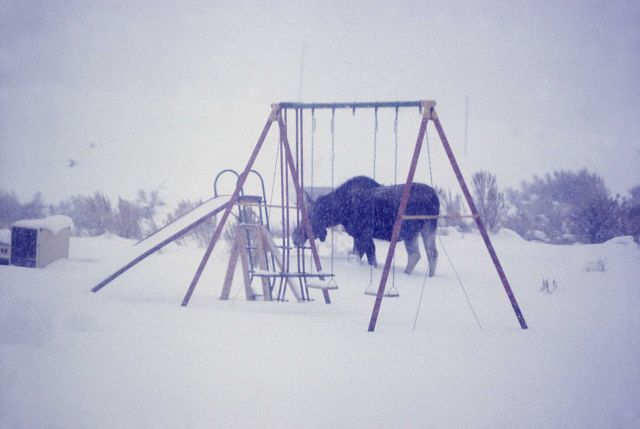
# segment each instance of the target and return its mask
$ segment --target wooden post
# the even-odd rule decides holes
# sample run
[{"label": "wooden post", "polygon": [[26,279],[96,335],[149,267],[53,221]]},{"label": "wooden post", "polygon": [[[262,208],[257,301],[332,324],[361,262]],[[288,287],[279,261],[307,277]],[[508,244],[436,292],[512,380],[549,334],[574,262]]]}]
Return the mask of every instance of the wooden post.
[{"label": "wooden post", "polygon": [[[248,252],[247,231],[255,239],[257,248],[259,249],[257,257],[264,262],[264,258],[269,251],[273,255],[276,266],[274,269],[279,269],[280,273],[284,273],[284,268],[283,257],[276,245],[271,235],[264,225],[254,224],[242,224],[237,227],[236,233],[232,247],[230,258],[225,277],[221,299],[226,300],[229,296],[238,259],[240,259],[243,273],[243,279],[247,300],[255,300],[255,295],[251,287],[251,280],[250,269],[248,261]],[[270,283],[266,277],[262,277],[262,280],[267,280],[262,285],[264,301],[272,301],[272,296],[270,288]],[[286,284],[291,290],[297,302],[303,302],[302,297],[291,281],[289,277],[285,275],[284,278]],[[279,273],[275,272],[272,274],[277,277]]]},{"label": "wooden post", "polygon": [[222,290],[220,298],[222,300],[226,300],[229,298],[230,290],[235,272],[239,255],[239,251],[238,240],[234,238],[232,245],[230,253],[230,257],[226,272]]},{"label": "wooden post", "polygon": [[243,280],[243,284],[244,286],[246,299],[249,301],[255,300],[255,295],[251,287],[251,277],[249,272],[250,268],[248,251],[249,252],[248,246],[247,235],[242,230],[236,230],[236,239],[238,243],[239,254],[242,268]]},{"label": "wooden post", "polygon": [[[255,258],[257,259],[259,270],[267,270],[267,250],[265,244],[266,239],[264,235],[264,229],[260,228],[254,235],[254,240],[256,244],[256,254]],[[261,277],[262,288],[263,292],[263,296],[265,301],[272,301],[271,286],[271,282],[269,278],[265,277]]]}]

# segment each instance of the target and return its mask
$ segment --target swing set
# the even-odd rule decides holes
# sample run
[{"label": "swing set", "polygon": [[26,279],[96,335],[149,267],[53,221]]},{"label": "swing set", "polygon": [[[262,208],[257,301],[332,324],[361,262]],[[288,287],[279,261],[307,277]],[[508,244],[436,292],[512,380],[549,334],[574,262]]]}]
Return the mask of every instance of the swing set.
[{"label": "swing set", "polygon": [[[206,215],[207,219],[214,215],[221,213],[217,226],[183,298],[181,306],[188,305],[216,244],[220,240],[234,208],[238,208],[236,231],[221,299],[227,299],[237,261],[241,260],[246,297],[250,300],[257,298],[250,285],[254,278],[261,278],[263,300],[284,300],[286,291],[290,290],[298,302],[310,301],[309,288],[322,290],[325,303],[331,303],[329,292],[337,288],[334,271],[334,249],[332,232],[330,271],[324,272],[304,200],[305,180],[305,146],[304,111],[310,111],[312,120],[310,188],[314,187],[314,171],[316,111],[331,110],[331,190],[335,187],[334,161],[335,155],[335,111],[341,109],[356,110],[373,109],[375,123],[373,155],[373,178],[376,176],[378,119],[379,109],[395,109],[394,132],[395,145],[394,160],[394,181],[397,181],[398,148],[397,139],[398,110],[403,109],[418,109],[421,114],[421,121],[397,213],[389,246],[377,291],[370,288],[374,274],[370,271],[370,284],[366,292],[376,295],[368,327],[370,333],[375,330],[383,298],[397,295],[393,288],[386,290],[398,239],[403,221],[408,220],[433,218],[433,216],[404,216],[429,122],[433,123],[461,189],[521,328],[527,329],[526,322],[461,172],[436,111],[434,101],[421,100],[417,101],[335,103],[298,103],[286,102],[274,104],[243,171],[236,174],[235,188],[225,203]],[[278,125],[279,135],[276,162],[280,167],[280,203],[276,206],[267,202],[262,177],[262,195],[244,195],[244,187],[248,177],[257,172],[252,169],[274,123]],[[280,245],[276,244],[269,229],[268,210],[271,206],[281,208],[282,237]],[[292,246],[290,224],[303,227],[308,239],[308,246]],[[96,292],[108,283],[148,255],[150,250],[91,289]],[[162,242],[162,247],[190,230],[190,226]],[[293,146],[289,139],[288,128],[294,128]],[[295,251],[295,267],[290,263]],[[295,197],[293,207],[290,202],[291,196]],[[258,217],[251,209],[258,209]],[[277,175],[274,170],[274,185]],[[311,259],[307,265],[307,254]],[[201,223],[199,219],[194,227]]]}]

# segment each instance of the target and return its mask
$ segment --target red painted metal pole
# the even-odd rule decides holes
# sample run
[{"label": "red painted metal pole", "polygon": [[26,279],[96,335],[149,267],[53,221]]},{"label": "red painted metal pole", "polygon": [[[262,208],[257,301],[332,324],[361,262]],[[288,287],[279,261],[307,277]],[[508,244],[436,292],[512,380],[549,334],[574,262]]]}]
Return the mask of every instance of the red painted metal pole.
[{"label": "red painted metal pole", "polygon": [[438,117],[434,110],[432,117],[433,121],[452,167],[466,199],[491,258],[520,325],[522,329],[527,329],[527,325],[511,287],[493,246],[486,229],[479,215],[476,207],[453,153]]},{"label": "red painted metal pole", "polygon": [[428,122],[435,106],[435,102],[424,102],[423,109],[423,115],[407,178],[403,190],[400,203],[392,233],[390,244],[382,274],[368,329],[369,332],[374,332],[385,289],[402,224],[412,185]]},{"label": "red painted metal pole", "polygon": [[261,149],[273,122],[274,122],[279,115],[280,109],[279,105],[274,104],[268,119],[256,144],[244,170],[238,179],[236,188],[218,224],[211,241],[208,246],[198,267],[181,305],[187,306],[202,273],[217,242],[221,235],[226,222],[233,208],[236,203],[243,186],[252,167]]}]

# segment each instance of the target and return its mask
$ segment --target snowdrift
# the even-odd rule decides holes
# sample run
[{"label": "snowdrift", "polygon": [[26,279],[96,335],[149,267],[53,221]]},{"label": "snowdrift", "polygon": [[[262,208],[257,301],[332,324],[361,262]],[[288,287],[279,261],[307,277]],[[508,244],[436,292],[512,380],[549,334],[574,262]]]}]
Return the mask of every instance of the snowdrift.
[{"label": "snowdrift", "polygon": [[[340,289],[332,293],[333,304],[325,306],[319,294],[312,303],[244,302],[240,284],[233,285],[231,301],[218,300],[228,256],[221,242],[186,309],[179,305],[204,250],[171,244],[94,295],[88,290],[114,267],[119,255],[129,252],[132,242],[112,236],[72,238],[70,259],[57,261],[41,271],[0,265],[0,427],[169,427],[268,427],[287,428],[380,427],[607,428],[640,426],[640,340],[640,249],[629,237],[620,237],[600,245],[555,246],[525,241],[507,229],[492,238],[530,328],[521,331],[479,236],[450,231],[439,240],[440,259],[436,277],[424,281],[425,256],[411,276],[402,273],[406,255],[399,249],[394,277],[400,298],[384,299],[376,333],[366,331],[374,298],[363,294],[371,279],[375,283],[382,273],[348,256],[350,238],[336,236],[335,272]],[[327,242],[320,249],[329,267]],[[377,241],[378,254],[384,254],[387,244]]]}]

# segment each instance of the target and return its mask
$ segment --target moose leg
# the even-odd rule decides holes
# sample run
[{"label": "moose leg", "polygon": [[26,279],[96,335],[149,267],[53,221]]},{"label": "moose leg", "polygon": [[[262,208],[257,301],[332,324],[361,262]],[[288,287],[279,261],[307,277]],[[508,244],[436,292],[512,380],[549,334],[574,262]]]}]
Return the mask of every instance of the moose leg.
[{"label": "moose leg", "polygon": [[413,270],[421,257],[418,246],[418,240],[417,235],[415,237],[406,239],[404,242],[407,252],[408,257],[407,264],[405,271],[406,274],[410,274]]},{"label": "moose leg", "polygon": [[360,249],[356,243],[355,239],[351,253],[357,256],[360,261],[365,253]]},{"label": "moose leg", "polygon": [[435,275],[436,267],[437,263],[438,253],[436,246],[436,230],[437,226],[428,224],[421,230],[421,234],[427,256],[429,266],[429,270],[428,274],[430,278]]},{"label": "moose leg", "polygon": [[369,265],[372,265],[373,267],[377,267],[377,264],[375,252],[375,246],[374,242],[372,238],[359,238],[355,240],[355,246],[358,250],[358,254],[366,254]]},{"label": "moose leg", "polygon": [[366,253],[369,264],[375,268],[377,268],[377,263],[375,249],[375,245],[373,239],[372,240],[371,238],[367,244],[367,249],[365,253]]}]

